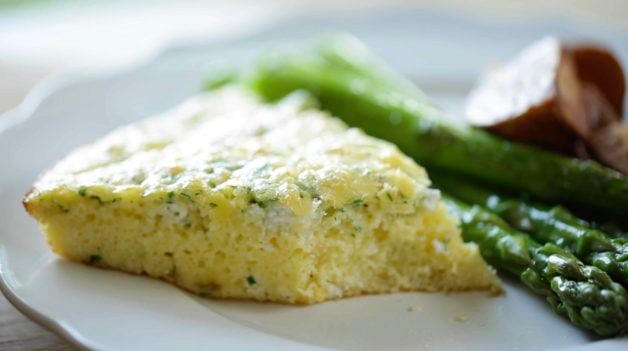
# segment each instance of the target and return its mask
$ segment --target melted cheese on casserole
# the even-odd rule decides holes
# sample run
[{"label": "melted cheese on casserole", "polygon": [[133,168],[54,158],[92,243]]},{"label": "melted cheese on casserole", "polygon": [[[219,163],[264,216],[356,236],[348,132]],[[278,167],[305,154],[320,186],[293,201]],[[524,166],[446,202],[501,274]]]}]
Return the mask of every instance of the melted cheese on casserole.
[{"label": "melted cheese on casserole", "polygon": [[390,144],[370,137],[319,111],[304,109],[300,99],[290,98],[275,106],[263,105],[241,91],[231,89],[195,97],[170,113],[116,130],[101,140],[76,150],[42,177],[25,200],[26,208],[39,222],[53,249],[62,256],[83,262],[166,279],[189,290],[211,296],[308,303],[350,295],[405,290],[497,290],[499,285],[493,271],[485,264],[474,245],[462,243],[455,219],[447,213],[424,170]]}]

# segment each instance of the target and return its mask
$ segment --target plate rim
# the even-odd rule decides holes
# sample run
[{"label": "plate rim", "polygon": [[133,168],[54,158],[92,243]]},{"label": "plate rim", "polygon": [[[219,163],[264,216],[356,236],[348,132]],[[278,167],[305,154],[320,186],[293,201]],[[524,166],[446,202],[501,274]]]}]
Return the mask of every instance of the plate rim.
[{"label": "plate rim", "polygon": [[7,274],[4,269],[4,265],[5,256],[0,252],[0,290],[9,303],[25,316],[29,319],[45,329],[60,337],[74,347],[81,350],[90,350],[95,348],[90,341],[82,337],[75,332],[73,328],[64,325],[53,317],[39,311],[32,307],[16,294],[3,276]]}]

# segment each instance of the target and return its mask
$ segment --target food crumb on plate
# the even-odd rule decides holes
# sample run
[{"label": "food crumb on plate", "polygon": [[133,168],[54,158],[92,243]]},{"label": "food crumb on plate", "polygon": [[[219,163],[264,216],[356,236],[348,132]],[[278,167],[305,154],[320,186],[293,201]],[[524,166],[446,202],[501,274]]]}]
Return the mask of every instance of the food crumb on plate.
[{"label": "food crumb on plate", "polygon": [[416,304],[409,306],[407,309],[408,312],[417,312],[422,310],[422,306],[418,304]]},{"label": "food crumb on plate", "polygon": [[454,317],[454,319],[455,321],[460,322],[464,322],[468,320],[468,316],[464,315],[465,314],[461,314]]}]

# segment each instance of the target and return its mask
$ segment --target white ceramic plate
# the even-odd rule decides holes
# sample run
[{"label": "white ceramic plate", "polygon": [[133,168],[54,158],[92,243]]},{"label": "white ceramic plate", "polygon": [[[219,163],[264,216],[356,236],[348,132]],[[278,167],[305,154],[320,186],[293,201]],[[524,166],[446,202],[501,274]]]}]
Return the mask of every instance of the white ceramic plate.
[{"label": "white ceramic plate", "polygon": [[[10,118],[12,126],[0,126],[0,252],[1,288],[10,301],[25,314],[80,347],[107,350],[304,350],[327,349],[370,350],[464,349],[471,350],[511,349],[530,350],[552,349],[615,350],[626,349],[628,338],[597,341],[552,313],[542,300],[506,279],[507,296],[499,298],[487,298],[481,294],[468,293],[451,295],[412,293],[352,298],[305,307],[207,300],[186,293],[168,284],[146,278],[90,268],[56,258],[49,250],[34,221],[26,215],[20,204],[22,195],[40,172],[77,145],[97,138],[113,128],[166,109],[199,89],[204,74],[213,63],[246,61],[262,49],[279,44],[299,45],[323,32],[344,29],[357,35],[396,68],[411,76],[454,111],[468,87],[487,62],[508,57],[528,43],[546,33],[557,33],[569,36],[584,34],[605,40],[617,49],[626,62],[628,37],[627,33],[606,32],[562,22],[537,21],[533,23],[480,22],[472,19],[402,10],[381,14],[366,14],[351,18],[299,18],[245,38],[219,43],[186,45],[168,51],[151,62],[114,75],[78,79],[54,80],[39,86]],[[467,321],[458,321],[458,316],[465,316]]]}]

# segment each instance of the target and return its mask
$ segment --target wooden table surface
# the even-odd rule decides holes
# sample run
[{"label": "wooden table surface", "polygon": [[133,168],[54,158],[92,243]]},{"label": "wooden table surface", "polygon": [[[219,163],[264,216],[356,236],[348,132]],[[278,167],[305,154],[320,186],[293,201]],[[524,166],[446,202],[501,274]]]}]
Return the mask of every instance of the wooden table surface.
[{"label": "wooden table surface", "polygon": [[0,295],[0,350],[7,351],[44,350],[53,351],[59,351],[76,350],[71,345],[52,333],[44,329],[24,316],[9,303],[4,296]]}]

